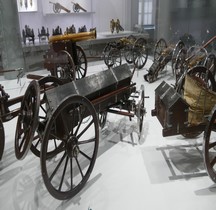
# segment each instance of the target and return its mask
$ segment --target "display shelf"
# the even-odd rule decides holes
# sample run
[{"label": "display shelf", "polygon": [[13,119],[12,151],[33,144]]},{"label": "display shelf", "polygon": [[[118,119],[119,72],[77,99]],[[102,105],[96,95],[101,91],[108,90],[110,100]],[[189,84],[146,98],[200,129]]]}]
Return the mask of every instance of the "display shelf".
[{"label": "display shelf", "polygon": [[57,15],[62,16],[71,16],[69,15],[79,16],[92,15],[96,13],[94,12],[76,12],[78,13],[72,12],[68,13],[64,12],[60,13],[47,13],[43,15],[46,16],[53,16],[51,15],[57,16],[55,15],[59,16]]},{"label": "display shelf", "polygon": [[[44,15],[49,14],[54,14],[58,15],[65,14],[78,14],[76,15],[83,14],[91,14],[92,12],[92,0],[88,1],[82,0],[77,0],[75,3],[77,4],[85,10],[87,11],[85,13],[81,8],[79,12],[75,12],[74,9],[72,2],[65,0],[58,0],[57,2],[51,1],[42,1],[43,13]],[[58,6],[55,7],[56,3],[58,3]],[[67,12],[68,9],[71,12]],[[55,13],[56,12],[58,13]]]}]

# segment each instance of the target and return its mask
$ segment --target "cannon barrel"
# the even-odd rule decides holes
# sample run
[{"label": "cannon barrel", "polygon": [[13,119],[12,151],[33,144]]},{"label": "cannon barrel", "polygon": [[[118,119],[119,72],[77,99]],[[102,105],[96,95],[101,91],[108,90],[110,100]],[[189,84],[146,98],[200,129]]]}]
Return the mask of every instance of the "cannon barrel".
[{"label": "cannon barrel", "polygon": [[56,3],[49,1],[49,3],[53,4],[54,8],[53,6],[53,9],[55,13],[59,13],[61,9],[68,13],[70,13],[70,10],[65,7],[59,3],[58,2]]},{"label": "cannon barrel", "polygon": [[86,40],[93,39],[95,39],[97,35],[96,33],[96,29],[94,29],[89,32],[84,32],[72,34],[58,35],[52,36],[49,38],[49,42],[53,42],[64,41],[69,41],[69,40],[74,42]]}]

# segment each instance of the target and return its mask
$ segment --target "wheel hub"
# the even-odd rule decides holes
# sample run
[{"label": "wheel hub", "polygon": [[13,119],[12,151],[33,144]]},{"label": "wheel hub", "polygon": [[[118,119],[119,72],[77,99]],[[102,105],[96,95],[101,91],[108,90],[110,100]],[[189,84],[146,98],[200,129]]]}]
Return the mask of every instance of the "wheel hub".
[{"label": "wheel hub", "polygon": [[75,158],[78,157],[78,156],[80,152],[78,144],[78,140],[77,137],[73,136],[70,136],[67,141],[66,148],[67,155],[71,158]]},{"label": "wheel hub", "polygon": [[33,115],[32,110],[26,110],[28,111],[24,110],[22,112],[22,122],[28,125],[30,124],[33,117]]}]

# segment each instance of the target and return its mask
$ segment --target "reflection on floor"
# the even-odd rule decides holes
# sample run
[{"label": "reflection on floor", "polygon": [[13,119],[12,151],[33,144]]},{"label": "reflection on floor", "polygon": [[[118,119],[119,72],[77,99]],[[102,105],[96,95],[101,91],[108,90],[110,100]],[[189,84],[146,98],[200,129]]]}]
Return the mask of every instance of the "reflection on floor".
[{"label": "reflection on floor", "polygon": [[[144,120],[142,137],[138,140],[137,124],[136,117],[130,121],[127,117],[117,116],[113,114],[109,114],[105,128],[100,131],[100,142],[98,155],[95,166],[89,180],[83,190],[72,199],[65,201],[60,201],[55,199],[47,192],[42,179],[40,168],[40,160],[29,152],[26,158],[21,161],[16,160],[14,152],[14,138],[16,122],[16,118],[4,124],[5,128],[6,143],[3,158],[0,164],[0,173],[1,209],[20,210],[32,210],[41,209],[52,210],[57,209],[90,210],[141,210],[146,209],[151,210],[166,209],[193,210],[191,209],[201,210],[205,209],[212,210],[216,208],[216,186],[207,175],[203,164],[202,153],[202,133],[196,140],[189,140],[185,139],[181,136],[175,136],[166,138],[162,137],[162,129],[157,119],[151,116],[151,111],[154,107],[154,89],[164,80],[171,84],[174,82],[171,70],[168,66],[162,73],[156,82],[149,84],[143,80],[143,76],[146,72],[146,70],[153,62],[149,59],[144,69],[136,71],[133,79],[139,88],[141,84],[145,84],[145,92],[150,98],[145,100],[145,105],[147,112]],[[18,84],[16,80],[0,81],[11,98],[23,94],[30,81],[23,77]],[[100,62],[89,65],[88,74],[93,74],[106,68],[104,64]],[[47,75],[47,71],[42,70],[36,73]]]}]

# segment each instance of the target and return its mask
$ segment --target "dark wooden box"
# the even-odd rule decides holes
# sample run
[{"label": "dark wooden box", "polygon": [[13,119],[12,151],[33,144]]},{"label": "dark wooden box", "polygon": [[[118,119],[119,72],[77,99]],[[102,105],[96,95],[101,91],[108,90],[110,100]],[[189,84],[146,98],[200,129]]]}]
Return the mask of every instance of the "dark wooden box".
[{"label": "dark wooden box", "polygon": [[186,102],[181,96],[181,95],[176,92],[175,89],[163,81],[155,90],[155,108],[152,112],[152,116],[157,116],[157,117],[161,124],[164,129],[170,129],[175,130],[178,134],[178,130],[187,126],[188,124],[188,112],[189,106]]},{"label": "dark wooden box", "polygon": [[[130,85],[131,84],[131,80],[132,74],[127,64],[125,64],[110,70],[102,71],[96,74],[91,75],[87,77],[59,86],[50,90],[46,91],[46,95],[47,101],[51,107],[55,108],[56,107],[60,104],[62,100],[71,95],[77,94],[80,95],[87,97],[89,100],[93,100],[99,98],[97,97],[103,96],[122,87],[126,87]],[[110,103],[108,100],[107,105],[112,105],[110,104],[114,103],[115,97],[112,97]]]}]

